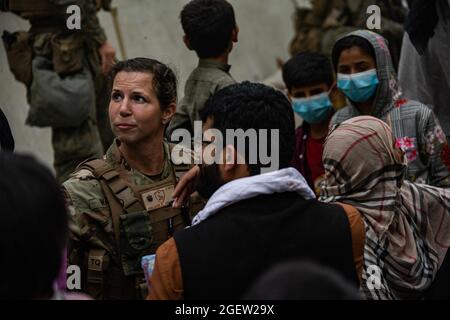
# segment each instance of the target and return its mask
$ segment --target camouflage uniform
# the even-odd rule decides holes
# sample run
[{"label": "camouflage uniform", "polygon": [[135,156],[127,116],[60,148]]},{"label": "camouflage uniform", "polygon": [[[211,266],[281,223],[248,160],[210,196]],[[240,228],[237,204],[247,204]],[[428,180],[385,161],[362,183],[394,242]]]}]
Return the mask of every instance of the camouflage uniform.
[{"label": "camouflage uniform", "polygon": [[[365,0],[351,1],[347,0],[349,9],[349,14],[351,23],[361,29],[366,29],[366,24],[368,16],[366,12],[368,6],[372,5],[376,5],[380,7],[382,17],[381,20],[381,30],[372,30],[382,35],[389,43],[389,47],[395,68],[397,69],[400,55],[404,30],[403,25],[407,15],[407,8],[404,7],[401,0]],[[353,8],[349,3],[354,3]]]},{"label": "camouflage uniform", "polygon": [[301,52],[320,52],[329,56],[336,40],[347,33],[359,29],[365,29],[367,20],[369,16],[366,12],[368,7],[374,4],[380,7],[382,16],[381,23],[381,30],[373,30],[378,32],[388,39],[390,43],[394,64],[398,62],[403,34],[403,29],[402,25],[407,13],[400,0],[390,0],[386,1],[374,0],[310,0],[311,7],[297,8],[294,20],[296,34],[290,45],[290,51],[292,55]]},{"label": "camouflage uniform", "polygon": [[[330,28],[334,28],[346,25],[346,21],[342,21],[343,18],[341,12],[343,11],[344,5],[343,0],[311,0],[309,1],[303,1],[303,6],[297,7],[294,17],[294,29],[295,35],[290,44],[290,54],[293,56],[301,52],[322,52],[322,46],[321,42],[326,30]],[[324,53],[329,55],[329,52]]]},{"label": "camouflage uniform", "polygon": [[164,141],[165,162],[160,175],[149,177],[130,167],[118,149],[119,142],[115,141],[109,149],[101,162],[89,161],[81,165],[71,178],[63,184],[69,205],[71,217],[71,239],[68,255],[70,264],[80,265],[82,272],[82,290],[97,299],[138,299],[146,296],[141,290],[147,287],[140,264],[141,256],[155,253],[157,247],[169,238],[173,233],[189,224],[191,216],[198,211],[202,204],[198,199],[194,204],[190,203],[189,209],[178,210],[171,207],[171,195],[175,184],[179,177],[191,167],[187,165],[176,165],[172,164],[169,144]]},{"label": "camouflage uniform", "polygon": [[[54,165],[58,179],[61,183],[66,180],[77,164],[89,157],[100,157],[103,152],[102,141],[107,147],[111,142],[113,137],[109,123],[107,108],[106,77],[100,72],[100,57],[98,51],[99,47],[106,41],[106,36],[98,21],[96,14],[100,8],[109,9],[111,0],[39,0],[27,3],[23,0],[9,0],[8,9],[25,19],[30,21],[31,27],[28,32],[32,49],[32,56],[42,56],[51,57],[53,53],[50,42],[53,35],[62,32],[70,33],[66,26],[66,8],[70,5],[74,4],[79,6],[81,10],[81,31],[73,30],[74,33],[82,34],[84,55],[83,64],[90,70],[94,84],[96,99],[96,108],[92,105],[92,113],[81,125],[72,127],[52,127],[52,143],[54,151]],[[28,90],[31,84],[26,83]]]}]

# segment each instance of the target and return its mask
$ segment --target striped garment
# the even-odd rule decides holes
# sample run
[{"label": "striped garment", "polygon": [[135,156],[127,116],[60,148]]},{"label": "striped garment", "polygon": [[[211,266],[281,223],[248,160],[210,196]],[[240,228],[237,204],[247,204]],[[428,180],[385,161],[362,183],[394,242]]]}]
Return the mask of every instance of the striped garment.
[{"label": "striped garment", "polygon": [[324,145],[323,159],[325,170],[325,179],[320,200],[327,202],[342,202],[356,207],[362,215],[366,226],[366,238],[364,258],[364,269],[361,288],[368,299],[412,299],[420,297],[431,284],[444,258],[450,243],[450,190],[410,182],[404,179],[406,172],[406,155],[396,145],[395,139],[389,126],[377,118],[366,116],[359,116],[346,121],[332,129]]}]

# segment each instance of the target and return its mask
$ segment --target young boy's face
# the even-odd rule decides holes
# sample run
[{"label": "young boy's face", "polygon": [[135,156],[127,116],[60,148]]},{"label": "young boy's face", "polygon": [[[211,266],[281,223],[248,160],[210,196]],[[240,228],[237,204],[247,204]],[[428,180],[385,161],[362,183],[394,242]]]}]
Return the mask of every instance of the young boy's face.
[{"label": "young boy's face", "polygon": [[320,84],[310,85],[295,87],[294,87],[289,91],[289,95],[291,99],[296,98],[306,98],[326,92],[327,92],[331,89],[330,88],[327,84],[323,83]]}]

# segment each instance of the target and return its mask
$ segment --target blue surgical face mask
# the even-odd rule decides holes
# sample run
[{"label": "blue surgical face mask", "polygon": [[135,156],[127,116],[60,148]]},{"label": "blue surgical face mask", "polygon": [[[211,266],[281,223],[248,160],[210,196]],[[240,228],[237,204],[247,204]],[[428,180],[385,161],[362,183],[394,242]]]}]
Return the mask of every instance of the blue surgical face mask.
[{"label": "blue surgical face mask", "polygon": [[296,113],[303,119],[307,122],[312,124],[319,123],[325,120],[330,113],[332,107],[332,103],[330,100],[327,92],[326,92],[306,98],[293,98],[293,108]]},{"label": "blue surgical face mask", "polygon": [[337,85],[340,90],[351,100],[355,102],[365,102],[372,98],[375,94],[379,81],[377,77],[376,69],[372,69],[367,71],[359,73],[353,74],[344,74],[338,73],[337,78]]}]

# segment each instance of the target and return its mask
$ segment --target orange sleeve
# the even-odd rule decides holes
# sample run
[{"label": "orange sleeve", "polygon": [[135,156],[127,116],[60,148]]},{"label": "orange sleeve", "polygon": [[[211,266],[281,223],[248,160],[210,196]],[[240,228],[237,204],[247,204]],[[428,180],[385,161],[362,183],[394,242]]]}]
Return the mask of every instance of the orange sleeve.
[{"label": "orange sleeve", "polygon": [[351,230],[353,257],[358,277],[360,281],[362,276],[363,268],[364,257],[365,235],[365,227],[364,222],[360,213],[357,209],[350,205],[339,203],[344,209],[349,221],[349,223]]},{"label": "orange sleeve", "polygon": [[179,300],[183,299],[183,286],[181,270],[176,244],[173,238],[170,238],[156,250],[156,258],[153,272],[149,280],[149,294],[147,298],[149,300]]}]

